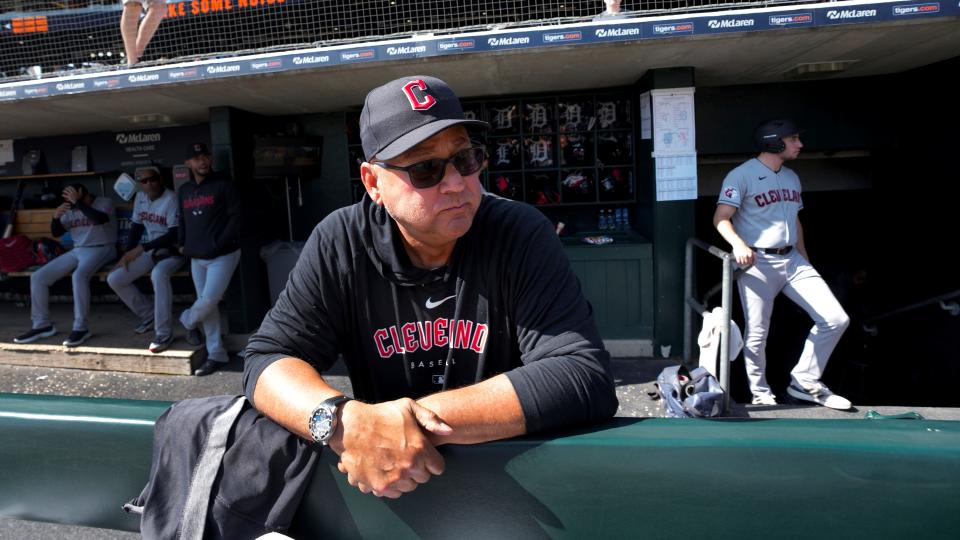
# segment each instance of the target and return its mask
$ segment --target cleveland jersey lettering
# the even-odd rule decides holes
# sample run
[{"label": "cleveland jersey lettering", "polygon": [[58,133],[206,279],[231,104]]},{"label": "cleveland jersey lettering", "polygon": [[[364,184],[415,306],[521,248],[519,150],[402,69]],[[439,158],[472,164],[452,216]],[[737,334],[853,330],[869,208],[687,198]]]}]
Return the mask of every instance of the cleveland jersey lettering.
[{"label": "cleveland jersey lettering", "polygon": [[116,242],[116,224],[112,200],[105,197],[96,197],[90,206],[94,209],[107,214],[109,218],[107,223],[99,225],[90,220],[81,210],[74,208],[67,211],[60,219],[61,224],[69,231],[73,239],[74,245],[78,247],[108,245]]},{"label": "cleveland jersey lettering", "polygon": [[779,248],[796,244],[798,234],[796,225],[798,211],[803,208],[800,181],[796,174],[786,166],[781,166],[780,171],[772,171],[757,159],[751,159],[732,170],[726,177],[721,188],[718,203],[732,206],[738,209],[731,220],[739,236],[750,246],[764,248]]},{"label": "cleveland jersey lettering", "polygon": [[767,192],[756,195],[754,199],[758,206],[761,207],[771,204],[783,202],[794,202],[798,203],[801,201],[799,192],[795,190],[785,189],[781,190],[771,190]]},{"label": "cleveland jersey lettering", "polygon": [[135,201],[132,222],[143,225],[145,229],[145,241],[152,241],[166,234],[169,228],[177,226],[179,209],[176,194],[172,190],[167,189],[155,200],[151,200],[145,192],[138,192]]},{"label": "cleveland jersey lettering", "polygon": [[168,226],[166,216],[149,212],[140,212],[137,216],[140,223],[151,223],[164,226]]},{"label": "cleveland jersey lettering", "polygon": [[199,195],[183,200],[183,206],[186,209],[196,209],[214,205],[216,202],[214,195]]},{"label": "cleveland jersey lettering", "polygon": [[434,348],[452,347],[454,349],[468,349],[480,354],[484,352],[488,334],[488,325],[467,320],[455,320],[444,318],[438,318],[432,321],[418,321],[377,329],[373,335],[374,342],[380,357],[385,359],[398,354],[411,353],[421,350],[428,351]]}]

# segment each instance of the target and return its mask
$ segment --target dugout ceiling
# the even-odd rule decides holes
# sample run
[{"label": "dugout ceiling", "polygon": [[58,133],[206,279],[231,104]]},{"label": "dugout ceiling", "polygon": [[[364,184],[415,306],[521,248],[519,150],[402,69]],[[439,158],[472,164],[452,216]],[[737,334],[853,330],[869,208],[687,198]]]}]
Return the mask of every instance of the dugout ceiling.
[{"label": "dugout ceiling", "polygon": [[[210,106],[230,106],[264,115],[281,115],[345,110],[361,106],[364,94],[371,88],[393,78],[415,73],[435,75],[450,82],[462,97],[566,91],[634,84],[648,69],[683,66],[694,67],[697,86],[709,87],[786,81],[786,73],[799,64],[849,61],[846,70],[829,77],[855,77],[897,73],[954,57],[960,52],[960,26],[955,15],[930,18],[894,20],[865,24],[778,29],[774,32],[733,32],[608,43],[587,43],[505,51],[487,51],[407,59],[351,63],[319,68],[156,85],[0,102],[0,139],[6,139],[155,127],[150,115],[167,115],[167,125],[185,125],[207,121]],[[139,70],[122,71],[116,76],[127,77]],[[147,123],[133,123],[134,117],[147,118]],[[564,27],[551,27],[551,31],[564,32]]]}]

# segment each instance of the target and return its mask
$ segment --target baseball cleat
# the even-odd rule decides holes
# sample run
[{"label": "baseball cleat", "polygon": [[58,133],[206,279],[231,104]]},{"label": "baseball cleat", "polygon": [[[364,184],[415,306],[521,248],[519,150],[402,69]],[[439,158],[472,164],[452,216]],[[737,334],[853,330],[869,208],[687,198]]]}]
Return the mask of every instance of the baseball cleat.
[{"label": "baseball cleat", "polygon": [[160,353],[167,349],[174,342],[174,338],[172,335],[164,338],[156,338],[155,341],[151,342],[149,346],[149,351],[154,354]]},{"label": "baseball cleat", "polygon": [[769,393],[764,393],[760,394],[753,394],[752,405],[776,405],[778,404],[774,395]]},{"label": "baseball cleat", "polygon": [[194,372],[194,376],[205,376],[210,374],[214,372],[227,365],[225,362],[220,362],[210,359],[206,359]]},{"label": "baseball cleat", "polygon": [[67,339],[63,342],[63,346],[68,347],[76,347],[84,343],[92,336],[92,332],[88,330],[74,330],[69,335]]},{"label": "baseball cleat", "polygon": [[149,331],[153,328],[154,321],[153,317],[147,320],[140,323],[133,331],[137,334],[143,334]]},{"label": "baseball cleat", "polygon": [[818,382],[814,388],[802,388],[796,382],[792,382],[787,389],[787,393],[793,398],[798,400],[812,402],[830,408],[838,410],[848,410],[852,408],[852,403],[847,399],[833,393],[823,384]]},{"label": "baseball cleat", "polygon": [[185,339],[188,344],[192,346],[198,346],[202,344],[204,340],[203,332],[198,328],[195,328],[186,330]]},{"label": "baseball cleat", "polygon": [[23,344],[31,343],[40,339],[53,336],[57,333],[56,329],[54,325],[49,325],[42,328],[29,330],[29,331],[14,338],[14,343]]}]

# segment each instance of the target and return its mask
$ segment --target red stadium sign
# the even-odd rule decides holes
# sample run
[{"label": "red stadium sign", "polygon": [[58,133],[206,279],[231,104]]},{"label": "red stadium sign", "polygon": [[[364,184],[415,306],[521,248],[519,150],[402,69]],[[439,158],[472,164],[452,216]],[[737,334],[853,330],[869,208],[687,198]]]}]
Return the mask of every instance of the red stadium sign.
[{"label": "red stadium sign", "polygon": [[171,3],[167,5],[167,17],[179,17],[205,15],[211,13],[216,13],[254,8],[261,8],[285,3],[286,0],[192,0],[175,3]]}]

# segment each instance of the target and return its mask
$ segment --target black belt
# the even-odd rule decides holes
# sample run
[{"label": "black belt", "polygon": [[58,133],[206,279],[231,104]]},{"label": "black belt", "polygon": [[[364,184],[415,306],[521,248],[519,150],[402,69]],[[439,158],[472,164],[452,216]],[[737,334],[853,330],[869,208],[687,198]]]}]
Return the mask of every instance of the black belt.
[{"label": "black belt", "polygon": [[781,248],[765,248],[751,247],[751,249],[757,252],[762,254],[775,255],[784,255],[789,254],[792,250],[794,246],[786,246]]}]

